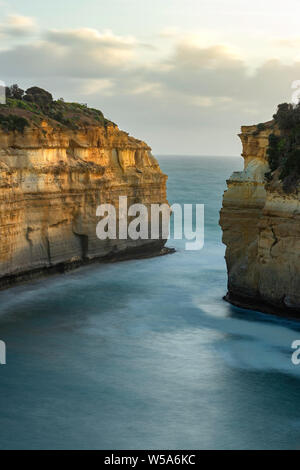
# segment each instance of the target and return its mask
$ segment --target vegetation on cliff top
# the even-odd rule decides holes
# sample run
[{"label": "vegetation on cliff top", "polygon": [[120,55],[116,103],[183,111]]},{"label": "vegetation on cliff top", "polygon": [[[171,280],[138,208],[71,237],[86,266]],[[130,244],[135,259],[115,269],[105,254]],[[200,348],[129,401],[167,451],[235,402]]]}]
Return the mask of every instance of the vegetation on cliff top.
[{"label": "vegetation on cliff top", "polygon": [[[271,171],[279,170],[279,178],[283,183],[284,191],[289,192],[295,189],[300,179],[300,104],[296,105],[285,103],[279,105],[276,113],[273,117],[280,131],[280,135],[278,135],[271,133],[269,137],[269,146],[267,152],[269,164]],[[266,175],[270,180],[270,175]]]},{"label": "vegetation on cliff top", "polygon": [[62,98],[58,100],[53,100],[52,94],[38,87],[32,87],[24,91],[16,84],[5,88],[6,96],[6,104],[0,104],[0,127],[5,131],[15,131],[24,132],[25,127],[34,125],[39,126],[41,122],[45,120],[50,122],[53,127],[69,128],[74,130],[86,126],[105,126],[111,122],[106,119],[101,111],[93,108],[88,108],[86,104],[74,103],[65,102]]}]

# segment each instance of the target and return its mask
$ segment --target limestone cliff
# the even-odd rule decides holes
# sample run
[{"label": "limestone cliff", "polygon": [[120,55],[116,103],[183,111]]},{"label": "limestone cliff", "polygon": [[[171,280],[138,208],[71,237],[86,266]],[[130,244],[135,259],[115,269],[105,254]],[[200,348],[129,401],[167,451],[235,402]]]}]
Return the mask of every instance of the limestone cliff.
[{"label": "limestone cliff", "polygon": [[243,126],[240,135],[243,147],[244,171],[234,173],[227,182],[228,188],[224,195],[220,221],[223,232],[223,241],[226,246],[226,260],[228,271],[228,287],[227,300],[239,306],[273,313],[300,316],[300,200],[299,185],[290,192],[285,191],[283,184],[279,177],[278,171],[270,172],[267,153],[270,133],[274,136],[280,135],[280,131],[274,120],[263,125],[253,126]]},{"label": "limestone cliff", "polygon": [[[0,286],[4,286],[16,280],[34,276],[46,271],[63,270],[67,267],[96,259],[103,259],[150,253],[158,253],[164,244],[165,240],[99,240],[96,235],[96,225],[99,220],[96,216],[96,207],[102,203],[110,203],[118,207],[119,196],[128,195],[128,204],[139,202],[147,205],[166,202],[166,177],[161,171],[148,146],[143,142],[131,137],[109,121],[101,122],[87,120],[74,126],[60,124],[52,119],[45,118],[38,112],[36,119],[30,119],[30,111],[20,108],[26,119],[26,125],[22,131],[16,130],[0,129]],[[10,116],[12,110],[2,106],[3,110]],[[14,116],[18,114],[14,109]]]}]

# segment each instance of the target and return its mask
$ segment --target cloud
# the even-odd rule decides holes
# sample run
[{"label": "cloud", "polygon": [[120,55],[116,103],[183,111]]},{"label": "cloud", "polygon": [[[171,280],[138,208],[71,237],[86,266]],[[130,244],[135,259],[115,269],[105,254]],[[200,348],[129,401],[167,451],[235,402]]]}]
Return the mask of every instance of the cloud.
[{"label": "cloud", "polygon": [[92,79],[90,80],[84,80],[82,84],[81,82],[80,89],[81,94],[88,96],[91,95],[99,94],[99,93],[111,96],[112,92],[113,91],[111,91],[114,85],[112,80],[106,79]]},{"label": "cloud", "polygon": [[16,38],[24,36],[31,35],[36,29],[36,24],[34,18],[18,15],[10,15],[6,17],[6,18],[4,23],[0,24],[0,36],[5,37],[14,37]]},{"label": "cloud", "polygon": [[241,125],[270,119],[278,103],[291,100],[291,83],[300,78],[300,61],[287,65],[275,59],[266,59],[264,63],[249,74],[249,61],[242,54],[222,43],[211,44],[180,35],[172,48],[165,48],[165,56],[151,54],[150,61],[145,45],[133,37],[118,36],[109,31],[100,32],[89,27],[71,30],[49,30],[42,33],[39,38],[23,44],[13,44],[9,50],[0,51],[1,70],[6,74],[0,78],[8,82],[19,83],[22,87],[34,85],[44,86],[57,96],[64,96],[68,99],[88,102],[92,106],[101,108],[107,116],[137,136],[145,139],[159,151],[180,153],[185,152],[202,154],[217,153],[223,154],[238,153],[240,145],[235,137]]},{"label": "cloud", "polygon": [[225,46],[221,45],[203,47],[184,41],[177,45],[172,55],[166,62],[169,66],[169,68],[158,70],[155,74],[158,80],[163,82],[167,90],[171,89],[187,96],[225,97],[229,96],[233,98],[237,93],[237,86],[246,80],[247,70],[246,64]]},{"label": "cloud", "polygon": [[85,28],[75,30],[61,31],[51,30],[46,35],[46,40],[50,43],[65,49],[67,55],[68,53],[72,54],[75,52],[78,54],[92,58],[98,63],[103,61],[108,65],[113,67],[122,65],[133,58],[134,52],[135,41],[133,37],[119,37],[108,31],[101,33],[95,29]]},{"label": "cloud", "polygon": [[26,77],[30,76],[35,77],[48,75],[54,76],[80,78],[84,77],[94,79],[101,79],[110,77],[116,71],[126,70],[128,65],[134,61],[136,48],[133,38],[115,36],[109,32],[101,34],[96,30],[85,28],[80,29],[63,31],[48,31],[36,41],[25,44],[17,45],[8,50],[2,51],[0,57],[2,61],[2,69],[6,70],[17,76],[21,74]]},{"label": "cloud", "polygon": [[300,37],[294,37],[290,38],[285,38],[277,39],[273,40],[273,43],[278,46],[288,48],[299,48],[300,44]]}]

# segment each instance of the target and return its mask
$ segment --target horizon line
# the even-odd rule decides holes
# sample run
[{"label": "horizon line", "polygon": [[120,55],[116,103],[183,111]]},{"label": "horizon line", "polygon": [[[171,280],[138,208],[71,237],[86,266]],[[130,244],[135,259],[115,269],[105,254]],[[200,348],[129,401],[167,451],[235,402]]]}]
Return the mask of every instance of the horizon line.
[{"label": "horizon line", "polygon": [[158,153],[154,153],[154,156],[161,157],[190,157],[201,158],[205,157],[216,158],[242,158],[242,156],[240,155],[209,155],[201,154],[203,155],[191,154],[176,154],[168,153],[164,154]]}]

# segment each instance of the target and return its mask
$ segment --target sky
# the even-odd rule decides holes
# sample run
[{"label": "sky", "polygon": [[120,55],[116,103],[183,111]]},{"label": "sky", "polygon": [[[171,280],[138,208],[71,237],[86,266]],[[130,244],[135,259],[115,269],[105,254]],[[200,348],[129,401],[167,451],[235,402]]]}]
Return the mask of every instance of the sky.
[{"label": "sky", "polygon": [[0,79],[7,84],[17,83],[24,89],[35,85],[47,89],[57,98],[84,103],[102,110],[106,116],[132,135],[147,142],[155,154],[239,156],[241,145],[237,136],[241,126],[270,120],[278,104],[292,99],[292,83],[300,78],[300,35],[299,28],[300,0],[250,0],[105,0],[53,0],[47,3],[36,0],[0,0]]}]

